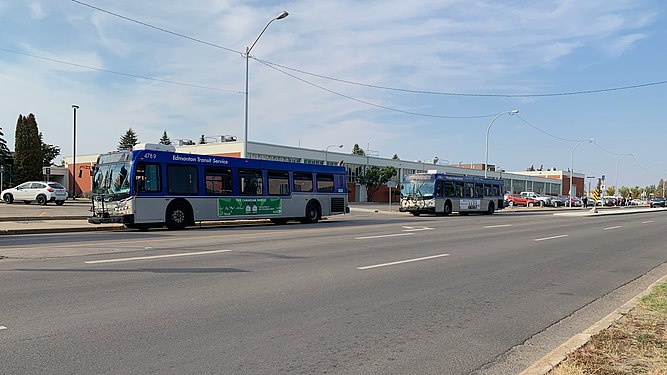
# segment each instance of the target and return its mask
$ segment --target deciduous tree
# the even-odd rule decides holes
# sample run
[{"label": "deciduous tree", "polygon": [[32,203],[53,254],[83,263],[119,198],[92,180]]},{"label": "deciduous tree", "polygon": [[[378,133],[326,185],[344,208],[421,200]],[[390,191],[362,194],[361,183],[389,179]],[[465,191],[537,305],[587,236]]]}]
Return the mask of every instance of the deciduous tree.
[{"label": "deciduous tree", "polygon": [[358,183],[365,186],[367,193],[367,201],[372,201],[374,195],[382,185],[386,184],[391,178],[397,175],[397,171],[395,167],[391,166],[380,167],[376,166],[372,166],[368,168],[356,178]]}]

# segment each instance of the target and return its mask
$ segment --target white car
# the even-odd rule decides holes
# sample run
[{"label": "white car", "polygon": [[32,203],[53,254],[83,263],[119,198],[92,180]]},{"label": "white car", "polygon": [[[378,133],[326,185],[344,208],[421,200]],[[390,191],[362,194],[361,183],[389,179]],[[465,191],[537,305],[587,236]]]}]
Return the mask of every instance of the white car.
[{"label": "white car", "polygon": [[45,205],[49,202],[53,201],[58,205],[63,205],[68,196],[67,192],[64,186],[56,182],[29,181],[21,184],[15,187],[4,190],[0,193],[0,195],[5,203],[10,204],[16,201],[22,201],[26,204],[30,204],[32,201],[36,201],[40,205]]}]

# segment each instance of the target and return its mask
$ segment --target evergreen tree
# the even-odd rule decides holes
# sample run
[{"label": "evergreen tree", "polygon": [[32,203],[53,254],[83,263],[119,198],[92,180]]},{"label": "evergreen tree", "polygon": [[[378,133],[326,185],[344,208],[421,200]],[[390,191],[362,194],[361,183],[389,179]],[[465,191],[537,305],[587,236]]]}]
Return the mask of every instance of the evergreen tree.
[{"label": "evergreen tree", "polygon": [[43,143],[43,137],[41,132],[39,132],[39,136],[41,147],[42,156],[43,162],[43,166],[53,166],[53,160],[59,155],[61,151],[60,147],[49,144]]},{"label": "evergreen tree", "polygon": [[16,176],[16,181],[20,183],[31,180],[43,180],[43,174],[42,170],[43,162],[43,158],[40,138],[37,124],[34,116],[31,112],[27,117],[20,115],[17,122],[15,140],[15,157],[14,164]]},{"label": "evergreen tree", "polygon": [[0,186],[0,190],[4,189],[8,185],[11,168],[13,163],[11,151],[10,151],[4,138],[4,134],[0,126],[0,167],[3,171],[3,177],[2,181],[4,186]]},{"label": "evergreen tree", "polygon": [[8,147],[5,139],[4,138],[4,134],[1,126],[0,128],[0,165],[3,166],[9,164],[11,164],[11,152]]},{"label": "evergreen tree", "polygon": [[159,144],[168,145],[172,144],[172,143],[170,139],[167,134],[166,129],[163,133],[163,134],[159,141]]},{"label": "evergreen tree", "polygon": [[138,138],[136,134],[131,127],[126,132],[120,139],[118,147],[118,150],[132,150],[135,145],[139,143]]},{"label": "evergreen tree", "polygon": [[358,144],[356,144],[353,146],[352,155],[366,156],[364,150],[360,148]]}]

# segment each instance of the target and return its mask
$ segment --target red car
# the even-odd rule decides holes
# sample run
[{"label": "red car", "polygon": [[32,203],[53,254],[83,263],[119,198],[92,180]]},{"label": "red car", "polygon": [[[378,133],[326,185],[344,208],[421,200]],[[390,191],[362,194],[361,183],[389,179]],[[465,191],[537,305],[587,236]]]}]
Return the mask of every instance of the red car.
[{"label": "red car", "polygon": [[524,206],[528,207],[539,206],[539,201],[535,199],[526,197],[516,194],[514,194],[505,196],[505,200],[509,206]]}]

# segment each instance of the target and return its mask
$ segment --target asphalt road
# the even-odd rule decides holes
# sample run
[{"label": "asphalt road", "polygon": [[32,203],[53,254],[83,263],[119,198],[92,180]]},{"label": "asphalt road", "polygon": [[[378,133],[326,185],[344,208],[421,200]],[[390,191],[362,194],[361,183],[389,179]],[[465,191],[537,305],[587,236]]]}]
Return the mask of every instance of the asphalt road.
[{"label": "asphalt road", "polygon": [[166,231],[0,236],[0,268],[0,374],[96,373],[252,374],[309,373],[360,374],[516,374],[559,344],[609,313],[662,274],[667,254],[664,243],[665,211],[642,214],[596,217],[559,217],[529,214],[458,217],[415,217],[399,215],[363,214],[341,216],[313,225],[262,225]]}]

